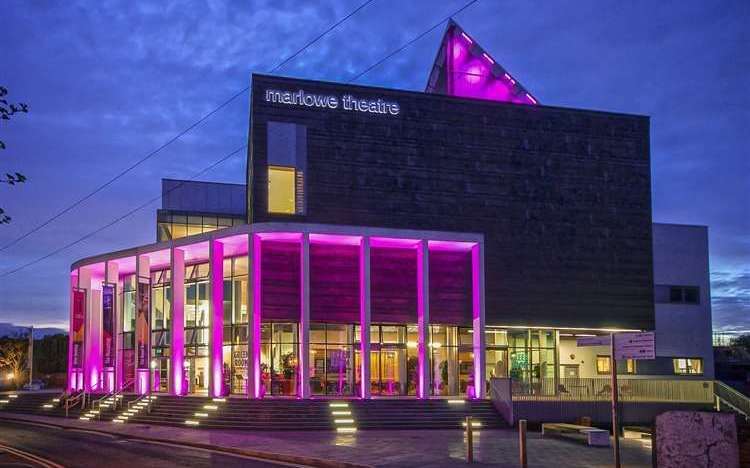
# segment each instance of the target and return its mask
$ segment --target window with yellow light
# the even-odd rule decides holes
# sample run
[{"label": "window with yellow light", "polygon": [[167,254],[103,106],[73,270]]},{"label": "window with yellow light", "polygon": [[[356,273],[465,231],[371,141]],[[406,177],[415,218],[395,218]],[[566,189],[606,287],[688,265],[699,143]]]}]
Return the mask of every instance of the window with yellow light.
[{"label": "window with yellow light", "polygon": [[296,210],[295,202],[296,196],[296,171],[294,167],[274,166],[268,166],[268,212],[279,214],[295,214]]}]

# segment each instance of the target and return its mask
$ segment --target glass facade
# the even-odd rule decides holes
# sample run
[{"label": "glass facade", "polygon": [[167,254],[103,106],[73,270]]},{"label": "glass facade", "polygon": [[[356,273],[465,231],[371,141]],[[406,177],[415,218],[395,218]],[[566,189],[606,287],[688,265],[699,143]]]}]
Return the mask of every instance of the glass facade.
[{"label": "glass facade", "polygon": [[310,327],[310,378],[311,394],[316,395],[353,395],[354,387],[354,364],[353,360],[354,354],[354,325],[313,323]]},{"label": "glass facade", "polygon": [[452,326],[432,325],[430,329],[431,367],[432,395],[441,396],[466,395],[469,390],[473,391],[474,386],[473,359],[473,342],[471,329]]},{"label": "glass facade", "polygon": [[296,182],[295,167],[268,166],[268,213],[293,214],[296,212]]},{"label": "glass facade", "polygon": [[[418,382],[418,356],[417,347],[418,335],[416,323],[411,325],[372,325],[370,331],[370,395],[387,396],[416,395]],[[359,346],[360,326],[355,326],[356,343],[356,388],[360,389],[360,355]]]},{"label": "glass facade", "polygon": [[223,373],[225,381],[225,387],[230,393],[243,394],[247,392],[247,385],[248,373],[247,369],[248,357],[248,310],[247,305],[248,289],[248,260],[247,255],[225,259],[223,267],[224,276],[223,313],[223,346]]},{"label": "glass facade", "polygon": [[171,339],[171,310],[172,294],[170,280],[170,270],[162,270],[151,273],[151,320],[152,326],[151,351],[152,359],[151,363],[153,375],[153,390],[161,392],[167,392],[169,379]]},{"label": "glass facade", "polygon": [[297,323],[262,323],[261,328],[261,395],[286,396],[293,396],[298,394],[298,373],[299,339]]},{"label": "glass facade", "polygon": [[246,218],[243,216],[230,216],[204,215],[189,213],[178,213],[162,210],[157,214],[157,240],[160,242],[208,232],[233,226],[246,224]]},{"label": "glass facade", "polygon": [[123,286],[121,296],[123,322],[122,323],[121,344],[123,375],[123,384],[127,387],[133,387],[135,384],[135,336],[136,318],[137,314],[136,309],[136,278],[134,274],[123,276]]},{"label": "glass facade", "polygon": [[186,266],[185,273],[185,295],[184,318],[185,348],[185,364],[188,380],[188,393],[206,393],[208,389],[209,361],[208,362],[209,309],[208,286],[209,266],[207,262],[194,265]]}]

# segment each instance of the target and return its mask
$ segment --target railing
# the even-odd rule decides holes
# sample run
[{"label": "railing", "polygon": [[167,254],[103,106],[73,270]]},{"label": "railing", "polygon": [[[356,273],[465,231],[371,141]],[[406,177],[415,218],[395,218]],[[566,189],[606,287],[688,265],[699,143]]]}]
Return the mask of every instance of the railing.
[{"label": "railing", "polygon": [[746,420],[750,420],[750,398],[722,382],[717,380],[718,381],[714,381],[714,392],[719,401],[717,403],[719,410],[722,403],[729,406],[737,412],[742,414]]},{"label": "railing", "polygon": [[85,408],[87,396],[87,393],[84,391],[82,391],[65,399],[65,414],[66,418],[68,417],[70,408],[74,408],[76,406],[80,403],[82,409]]},{"label": "railing", "polygon": [[511,385],[511,379],[505,378],[490,378],[490,384],[489,395],[493,403],[493,405],[502,416],[508,424],[513,425],[514,421],[513,407]]},{"label": "railing", "polygon": [[[534,401],[555,400],[578,401],[609,401],[613,393],[610,378],[563,378],[559,379],[543,378],[530,383],[512,380],[512,392],[513,400],[519,401],[530,400]],[[705,403],[712,403],[714,399],[714,389],[711,381],[697,380],[657,379],[634,379],[621,377],[618,382],[618,396],[620,401],[653,401],[657,402],[670,401]]]}]

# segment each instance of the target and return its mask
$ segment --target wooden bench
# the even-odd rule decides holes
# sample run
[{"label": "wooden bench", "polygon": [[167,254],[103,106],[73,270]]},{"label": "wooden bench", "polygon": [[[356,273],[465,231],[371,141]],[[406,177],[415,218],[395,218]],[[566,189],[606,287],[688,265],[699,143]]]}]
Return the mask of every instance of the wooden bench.
[{"label": "wooden bench", "polygon": [[585,436],[588,446],[602,446],[607,447],[610,445],[609,432],[606,430],[585,426],[563,423],[542,423],[542,437],[549,433],[567,436]]}]

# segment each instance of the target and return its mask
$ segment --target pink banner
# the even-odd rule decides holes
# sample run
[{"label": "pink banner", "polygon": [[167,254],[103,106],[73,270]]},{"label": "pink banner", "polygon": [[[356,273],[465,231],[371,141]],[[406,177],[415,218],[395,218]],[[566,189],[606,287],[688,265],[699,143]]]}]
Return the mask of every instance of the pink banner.
[{"label": "pink banner", "polygon": [[72,325],[73,357],[72,362],[72,368],[82,368],[83,364],[83,351],[85,332],[85,321],[86,317],[85,306],[86,292],[83,290],[73,290],[73,301],[72,308],[73,310]]}]

